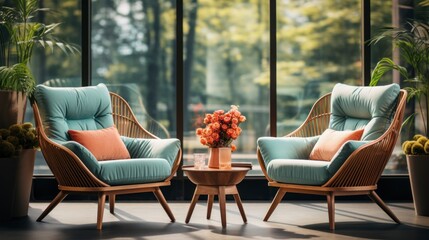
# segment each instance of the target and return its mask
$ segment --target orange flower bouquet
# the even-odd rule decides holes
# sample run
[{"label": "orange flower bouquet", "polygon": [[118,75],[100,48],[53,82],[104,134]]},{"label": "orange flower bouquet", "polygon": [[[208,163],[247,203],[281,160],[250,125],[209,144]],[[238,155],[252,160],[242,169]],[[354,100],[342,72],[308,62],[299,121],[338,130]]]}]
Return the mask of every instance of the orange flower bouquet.
[{"label": "orange flower bouquet", "polygon": [[231,151],[236,151],[236,146],[231,141],[236,140],[243,130],[239,126],[242,122],[246,121],[246,117],[238,111],[238,106],[231,105],[231,109],[225,113],[224,110],[217,110],[212,113],[214,114],[206,114],[204,120],[205,128],[197,128],[196,133],[200,138],[200,143],[207,146],[211,148],[218,148],[231,147]]}]

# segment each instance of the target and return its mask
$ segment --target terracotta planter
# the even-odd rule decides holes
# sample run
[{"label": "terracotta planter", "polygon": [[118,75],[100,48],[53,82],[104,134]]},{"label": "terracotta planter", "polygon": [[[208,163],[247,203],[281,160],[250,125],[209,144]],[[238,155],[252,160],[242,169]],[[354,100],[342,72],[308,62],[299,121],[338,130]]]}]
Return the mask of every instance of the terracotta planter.
[{"label": "terracotta planter", "polygon": [[428,175],[429,167],[429,155],[406,155],[407,161],[410,180],[412,192],[416,214],[423,216],[429,216],[429,173]]},{"label": "terracotta planter", "polygon": [[2,116],[0,118],[0,128],[7,128],[11,125],[18,123],[22,123],[24,121],[27,99],[25,94],[21,92],[13,91],[0,90],[0,112]]},{"label": "terracotta planter", "polygon": [[230,169],[231,167],[231,148],[209,148],[209,155],[208,166],[209,168],[226,169]]},{"label": "terracotta planter", "polygon": [[18,157],[4,158],[0,158],[0,190],[1,194],[0,201],[0,220],[8,220],[14,218],[27,216],[30,197],[36,150],[32,149],[24,149]]}]

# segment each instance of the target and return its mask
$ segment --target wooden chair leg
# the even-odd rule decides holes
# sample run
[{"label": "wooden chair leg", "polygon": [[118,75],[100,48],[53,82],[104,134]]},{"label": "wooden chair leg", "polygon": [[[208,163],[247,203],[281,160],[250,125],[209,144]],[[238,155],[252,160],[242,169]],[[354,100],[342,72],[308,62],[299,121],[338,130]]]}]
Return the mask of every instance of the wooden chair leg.
[{"label": "wooden chair leg", "polygon": [[169,217],[171,221],[171,222],[175,222],[175,218],[164,197],[159,187],[157,187],[154,192],[155,195],[157,199],[160,203],[163,208]]},{"label": "wooden chair leg", "polygon": [[57,195],[53,200],[43,212],[37,219],[36,221],[40,222],[41,221],[64,199],[64,198],[69,194],[63,191],[60,191]]},{"label": "wooden chair leg", "polygon": [[207,201],[207,219],[210,219],[211,217],[211,213],[214,200],[214,195],[210,194],[209,194],[207,198],[208,198]]},{"label": "wooden chair leg", "polygon": [[384,202],[378,195],[375,191],[371,191],[369,195],[368,195],[370,199],[376,203],[378,203],[376,204],[386,212],[391,218],[393,220],[397,223],[399,224],[401,223],[399,219],[396,216]]},{"label": "wooden chair leg", "polygon": [[334,230],[335,228],[335,195],[332,193],[328,193],[327,198],[328,210],[329,220],[329,224],[330,230]]},{"label": "wooden chair leg", "polygon": [[104,212],[105,201],[106,199],[106,194],[104,193],[99,193],[98,199],[98,203],[97,220],[97,229],[100,230],[102,229],[102,224]]},{"label": "wooden chair leg", "polygon": [[286,190],[279,188],[274,199],[273,200],[269,209],[263,221],[268,221],[269,218],[278,205],[279,204],[286,193]]},{"label": "wooden chair leg", "polygon": [[109,203],[110,213],[113,214],[114,214],[115,202],[116,195],[112,194],[110,195],[109,196]]}]

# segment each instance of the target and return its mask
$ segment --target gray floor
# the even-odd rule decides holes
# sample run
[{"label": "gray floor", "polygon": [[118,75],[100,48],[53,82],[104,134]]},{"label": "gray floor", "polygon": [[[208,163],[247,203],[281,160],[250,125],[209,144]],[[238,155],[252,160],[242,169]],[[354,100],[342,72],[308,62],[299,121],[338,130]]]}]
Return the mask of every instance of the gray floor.
[{"label": "gray floor", "polygon": [[34,221],[49,203],[30,203],[29,217],[6,222],[0,223],[0,239],[60,239],[64,240],[71,239],[167,239],[172,240],[193,239],[197,240],[202,239],[429,239],[429,217],[415,216],[412,203],[392,203],[388,204],[396,215],[400,218],[403,224],[396,224],[375,204],[368,202],[340,202],[336,204],[336,228],[334,232],[329,231],[326,203],[310,201],[282,202],[273,214],[268,222],[261,221],[269,206],[269,202],[244,202],[244,207],[248,220],[247,224],[243,223],[237,207],[234,202],[227,202],[227,229],[222,229],[220,221],[220,215],[217,203],[213,206],[212,219],[206,220],[206,203],[201,201],[196,206],[189,225],[184,222],[189,205],[189,202],[170,202],[170,206],[176,218],[176,222],[170,223],[167,216],[159,204],[155,202],[117,202],[115,215],[111,215],[106,207],[104,217],[103,231],[96,231],[96,202],[68,202],[62,203],[56,208],[40,223]]}]

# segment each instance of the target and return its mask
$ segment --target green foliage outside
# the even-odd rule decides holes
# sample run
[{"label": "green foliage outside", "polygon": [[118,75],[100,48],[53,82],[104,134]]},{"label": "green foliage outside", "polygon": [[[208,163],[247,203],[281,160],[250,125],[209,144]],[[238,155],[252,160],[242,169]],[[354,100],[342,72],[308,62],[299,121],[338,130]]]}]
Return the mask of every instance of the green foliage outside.
[{"label": "green foliage outside", "polygon": [[[183,0],[183,53],[184,65],[182,70],[185,83],[183,104],[184,108],[185,135],[195,129],[202,114],[218,108],[224,108],[236,103],[249,118],[243,133],[253,135],[253,139],[247,136],[240,139],[245,146],[251,146],[246,151],[254,153],[255,137],[267,135],[269,124],[269,0]],[[277,0],[277,111],[278,125],[285,125],[284,129],[277,127],[278,135],[285,134],[302,121],[311,106],[319,96],[330,91],[335,83],[339,82],[361,86],[361,0]],[[92,85],[102,82],[110,86],[125,85],[138,92],[141,99],[136,100],[143,110],[166,127],[172,137],[176,131],[176,119],[179,115],[176,106],[176,14],[176,0],[92,0],[92,40]],[[31,63],[32,70],[39,83],[61,79],[66,86],[81,86],[82,58],[78,55],[65,56],[57,52],[38,49]],[[40,0],[42,6],[54,10],[52,14],[38,16],[47,22],[61,22],[61,31],[54,31],[58,37],[76,45],[81,45],[82,17],[81,6],[83,1],[71,0]],[[371,0],[371,35],[377,34],[382,26],[392,26],[392,0]],[[382,57],[392,57],[392,42],[384,41],[371,48],[371,65],[373,69]],[[392,83],[392,72],[387,72],[380,80],[380,84]],[[420,13],[407,7],[404,11]]]},{"label": "green foliage outside", "polygon": [[[268,108],[269,77],[269,1],[263,0],[184,0],[183,40],[185,93],[184,106],[201,103],[220,104],[258,105]],[[109,0],[97,0],[92,2],[93,11],[92,20],[92,83],[122,84],[137,83],[145,106],[150,115],[163,123],[171,131],[175,131],[175,83],[176,79],[175,32],[175,0],[125,0],[121,1]],[[317,91],[304,93],[308,98],[304,105],[308,107],[318,96],[329,91],[336,82],[361,85],[360,36],[360,1],[315,0],[299,1],[282,0],[277,2],[277,78],[279,93],[283,89],[312,88],[312,83],[316,83]],[[58,15],[46,16],[47,20],[62,19],[62,32],[57,33],[60,37],[76,44],[80,44],[81,14],[77,0],[56,1],[44,0],[44,6],[58,10]],[[41,82],[58,77],[80,80],[80,67],[81,61],[79,57],[66,59],[55,53],[51,57],[41,57],[37,62],[46,64],[45,72],[39,70],[36,75],[44,76]],[[385,22],[392,13],[385,1],[375,1],[371,4],[377,9],[372,16],[371,22]],[[256,125],[248,124],[254,129],[265,129],[269,117],[256,114],[248,119],[262,118]],[[217,80],[224,88],[217,91],[207,91],[211,86],[209,80],[213,71]],[[186,123],[185,129],[193,129],[192,112],[185,113]]]}]

